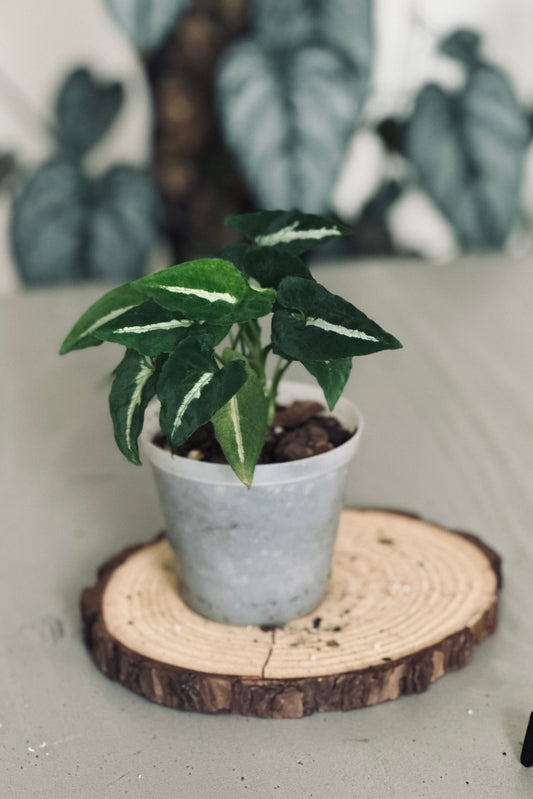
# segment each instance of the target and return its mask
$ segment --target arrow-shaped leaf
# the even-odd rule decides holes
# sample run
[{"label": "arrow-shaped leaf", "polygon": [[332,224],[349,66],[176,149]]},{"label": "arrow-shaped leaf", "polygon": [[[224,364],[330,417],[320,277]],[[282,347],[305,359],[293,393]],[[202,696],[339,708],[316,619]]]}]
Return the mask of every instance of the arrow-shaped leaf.
[{"label": "arrow-shaped leaf", "polygon": [[260,247],[282,247],[294,255],[298,255],[333,238],[353,234],[352,229],[322,216],[311,214],[306,214],[296,211],[283,211],[260,211],[231,217],[226,220],[226,225],[238,231],[254,244]]},{"label": "arrow-shaped leaf", "polygon": [[236,394],[214,415],[213,420],[216,437],[220,444],[227,461],[240,480],[247,486],[251,486],[255,467],[263,446],[267,425],[268,404],[261,381],[257,375],[248,365],[243,357],[233,350],[228,349],[223,352],[223,359],[227,364],[237,361],[244,364],[246,371],[246,381]]},{"label": "arrow-shaped leaf", "polygon": [[226,246],[223,251],[226,257],[234,263],[244,274],[256,280],[262,286],[276,289],[283,278],[290,275],[311,278],[311,274],[305,263],[301,259],[285,249],[280,247],[261,247],[243,242],[237,242]]},{"label": "arrow-shaped leaf", "polygon": [[100,344],[103,342],[96,336],[96,332],[110,322],[115,320],[128,311],[144,302],[145,298],[134,287],[131,282],[108,292],[98,300],[81,316],[64,341],[60,350],[60,354],[64,354],[70,351]]},{"label": "arrow-shaped leaf", "polygon": [[213,335],[215,344],[222,340],[229,331],[229,326],[217,327],[196,323],[191,320],[181,318],[176,312],[167,311],[152,300],[148,300],[97,329],[94,334],[96,338],[106,341],[114,342],[135,350],[140,353],[154,358],[163,353],[170,353],[179,341],[190,335],[197,335],[208,332]]},{"label": "arrow-shaped leaf", "polygon": [[321,387],[330,410],[333,410],[344,389],[350,375],[352,366],[352,357],[326,361],[307,361],[303,363],[304,367],[313,375]]},{"label": "arrow-shaped leaf", "polygon": [[296,277],[287,277],[281,283],[276,297],[280,308],[274,314],[272,324],[272,341],[275,349],[287,357],[300,361],[331,360],[368,354],[385,349],[401,348],[401,343],[349,302],[331,293],[316,282]]},{"label": "arrow-shaped leaf", "polygon": [[217,371],[214,362],[211,336],[186,338],[179,343],[164,365],[157,383],[157,393],[161,401],[160,423],[164,433],[172,447],[176,448],[181,444],[200,426],[210,420],[215,413],[241,388],[246,379],[245,366],[239,361],[233,361]]},{"label": "arrow-shaped leaf", "polygon": [[137,289],[168,310],[177,311],[185,318],[197,321],[208,321],[217,324],[224,324],[229,321],[233,321],[235,310],[248,293],[248,282],[232,263],[219,259],[209,259],[205,258],[176,265],[139,279],[136,283]]},{"label": "arrow-shaped leaf", "polygon": [[156,374],[154,366],[143,356],[132,350],[127,350],[123,359],[115,371],[109,399],[109,405],[114,428],[115,440],[122,453],[134,464],[140,465],[140,461],[137,440],[143,426],[145,408],[155,394],[156,380]]}]

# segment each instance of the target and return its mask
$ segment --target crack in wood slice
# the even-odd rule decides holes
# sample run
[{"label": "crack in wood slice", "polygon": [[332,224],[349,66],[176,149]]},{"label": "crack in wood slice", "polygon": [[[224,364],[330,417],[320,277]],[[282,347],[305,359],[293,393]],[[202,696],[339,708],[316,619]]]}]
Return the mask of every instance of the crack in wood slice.
[{"label": "crack in wood slice", "polygon": [[83,593],[82,610],[86,642],[98,667],[107,675],[149,699],[178,709],[211,712],[223,711],[276,718],[303,716],[318,711],[355,709],[423,690],[446,672],[466,665],[475,646],[496,628],[500,557],[475,536],[445,529],[403,512],[347,509],[342,514],[330,581],[325,599],[313,613],[274,631],[218,624],[197,615],[179,597],[172,550],[164,535],[148,544],[126,550],[101,567],[97,584]]}]

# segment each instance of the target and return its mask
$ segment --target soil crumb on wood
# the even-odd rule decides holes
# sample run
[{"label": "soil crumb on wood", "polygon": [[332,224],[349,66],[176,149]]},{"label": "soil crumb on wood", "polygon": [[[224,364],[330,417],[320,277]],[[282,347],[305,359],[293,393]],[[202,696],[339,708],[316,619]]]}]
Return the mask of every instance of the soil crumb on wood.
[{"label": "soil crumb on wood", "polygon": [[[324,415],[324,406],[314,401],[296,401],[288,406],[277,406],[273,424],[267,433],[264,444],[258,463],[263,464],[278,463],[302,459],[331,450],[347,441],[355,433],[345,429],[335,417]],[[221,448],[215,437],[213,426],[210,422],[202,426],[173,452],[180,456],[215,463],[227,463]],[[170,450],[163,434],[159,433],[154,439],[154,444]]]}]

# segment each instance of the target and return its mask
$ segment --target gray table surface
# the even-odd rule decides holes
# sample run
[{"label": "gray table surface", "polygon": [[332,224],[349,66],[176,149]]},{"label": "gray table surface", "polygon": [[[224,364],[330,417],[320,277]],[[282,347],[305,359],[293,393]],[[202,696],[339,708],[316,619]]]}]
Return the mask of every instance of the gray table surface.
[{"label": "gray table surface", "polygon": [[347,504],[406,509],[442,524],[476,533],[503,555],[505,581],[498,632],[479,647],[466,669],[445,676],[424,693],[363,710],[282,721],[182,713],[154,705],[105,678],[91,662],[81,640],[78,604],[81,589],[94,581],[97,565],[127,545],[149,539],[162,525],[150,472],[128,464],[116,450],[108,416],[105,377],[118,361],[120,353],[112,344],[58,358],[58,344],[80,312],[100,294],[101,286],[31,291],[0,300],[1,427],[0,472],[0,708],[0,797],[57,799],[135,797],[220,797],[347,799],[474,797],[510,799],[533,796],[533,771],[519,765],[522,738],[533,706],[533,260],[485,256],[439,266],[407,261],[322,265],[315,273],[331,290],[345,295],[404,342],[404,349],[355,360],[347,393],[363,410],[367,429],[350,473]]}]

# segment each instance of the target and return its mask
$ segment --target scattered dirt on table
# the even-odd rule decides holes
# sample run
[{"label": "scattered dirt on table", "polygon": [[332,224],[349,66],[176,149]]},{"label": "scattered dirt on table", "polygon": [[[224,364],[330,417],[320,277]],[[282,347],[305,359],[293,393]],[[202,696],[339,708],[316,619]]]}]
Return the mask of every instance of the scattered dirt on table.
[{"label": "scattered dirt on table", "polygon": [[[288,406],[277,406],[274,421],[265,438],[265,442],[258,463],[263,464],[278,463],[307,458],[333,449],[351,438],[353,433],[345,429],[335,417],[324,415],[324,407],[319,403],[311,401],[296,401]],[[207,423],[201,427],[183,444],[173,453],[183,457],[215,463],[226,463],[221,447],[215,437],[212,423]],[[161,433],[154,438],[154,443],[163,448],[169,449],[165,436]]]}]

